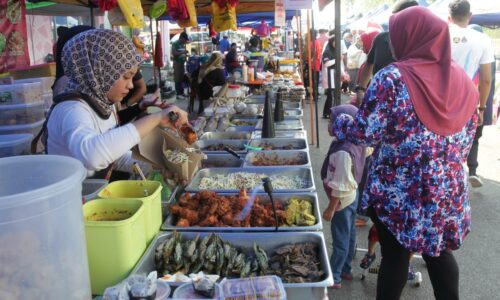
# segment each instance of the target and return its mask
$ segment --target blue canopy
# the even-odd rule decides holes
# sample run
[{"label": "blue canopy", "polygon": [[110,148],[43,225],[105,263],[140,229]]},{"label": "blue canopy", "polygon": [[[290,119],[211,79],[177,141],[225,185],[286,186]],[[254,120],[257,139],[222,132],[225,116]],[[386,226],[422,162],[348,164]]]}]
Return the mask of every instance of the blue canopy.
[{"label": "blue canopy", "polygon": [[[270,12],[246,13],[241,14],[237,14],[237,22],[239,26],[250,26],[258,24],[262,20],[271,25],[274,25],[275,12],[274,11]],[[208,24],[212,16],[197,16],[197,20],[199,24]],[[295,15],[295,11],[291,10],[287,10],[285,15],[286,20],[291,20]],[[166,20],[173,21],[169,16],[164,15],[158,20]]]},{"label": "blue canopy", "polygon": [[491,27],[500,27],[500,10],[499,12],[495,12],[478,14],[473,14],[470,21],[470,24],[477,24],[482,26]]}]

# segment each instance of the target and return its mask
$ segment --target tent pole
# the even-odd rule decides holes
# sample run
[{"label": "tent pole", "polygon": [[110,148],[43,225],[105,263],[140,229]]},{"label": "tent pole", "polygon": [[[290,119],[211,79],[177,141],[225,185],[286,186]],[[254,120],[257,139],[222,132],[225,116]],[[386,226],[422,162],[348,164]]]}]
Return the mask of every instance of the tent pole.
[{"label": "tent pole", "polygon": [[[318,71],[315,70],[313,73],[314,74],[313,79],[314,86],[313,87],[313,96],[315,107],[315,114],[316,136],[316,143],[318,149],[319,147],[319,131],[318,110],[318,103],[319,97],[318,93],[319,81],[319,76]],[[316,67],[316,58],[318,55],[316,47],[316,39],[317,33],[315,33],[315,34],[312,41],[314,46],[313,45],[314,61],[314,67]],[[312,18],[312,31],[315,31],[314,14],[314,10],[311,10]],[[321,53],[318,54],[321,55]]]},{"label": "tent pole", "polygon": [[[307,85],[304,81],[303,66],[301,46],[301,20],[297,10],[295,13],[297,24],[297,32],[298,48],[297,50],[299,54],[299,64],[301,79],[305,87]],[[292,43],[292,52],[296,53],[295,52],[295,50],[294,43]],[[302,99],[302,106],[305,107],[305,99]],[[292,32],[292,36],[293,38],[293,34]]]},{"label": "tent pole", "polygon": [[[150,19],[150,28],[151,44],[151,48],[153,59],[155,54],[154,42],[153,29],[153,20],[150,16],[149,21]],[[154,67],[154,58],[153,60],[153,74],[154,82],[157,83],[157,76]]]},{"label": "tent pole", "polygon": [[88,3],[90,10],[90,20],[91,18],[90,22],[92,27],[95,27],[95,20],[94,13],[94,9],[93,5],[90,0],[88,2]]},{"label": "tent pole", "polygon": [[335,51],[335,61],[340,63],[335,63],[335,73],[334,82],[335,86],[334,93],[334,105],[336,106],[341,104],[341,65],[342,61],[341,48],[341,29],[340,20],[341,14],[340,10],[341,4],[341,0],[335,0],[335,46],[336,44]]},{"label": "tent pole", "polygon": [[[159,85],[160,89],[162,88],[162,84],[161,71],[161,66],[158,66],[158,71]],[[156,32],[158,36],[159,26],[159,22],[157,18],[156,21]],[[161,47],[161,45],[158,46]]]},{"label": "tent pole", "polygon": [[310,116],[311,144],[315,144],[314,137],[314,117],[313,110],[312,101],[314,101],[313,90],[313,81],[311,53],[312,48],[313,49],[311,41],[311,33],[310,12],[311,11],[307,10],[307,30],[308,28],[307,37],[307,42],[306,44],[309,49],[306,49],[308,57],[308,61],[309,83],[309,100]]}]

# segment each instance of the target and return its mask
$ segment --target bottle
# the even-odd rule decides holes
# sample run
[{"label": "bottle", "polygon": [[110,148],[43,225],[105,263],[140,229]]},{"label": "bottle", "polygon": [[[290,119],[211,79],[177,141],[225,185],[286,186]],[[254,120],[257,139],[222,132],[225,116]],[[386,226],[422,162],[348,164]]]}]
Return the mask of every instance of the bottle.
[{"label": "bottle", "polygon": [[248,67],[246,63],[243,63],[242,70],[243,83],[244,82],[248,82]]},{"label": "bottle", "polygon": [[264,114],[261,135],[262,138],[274,138],[275,136],[275,131],[273,118],[272,107],[270,96],[270,91],[266,91],[266,94],[264,108]]}]

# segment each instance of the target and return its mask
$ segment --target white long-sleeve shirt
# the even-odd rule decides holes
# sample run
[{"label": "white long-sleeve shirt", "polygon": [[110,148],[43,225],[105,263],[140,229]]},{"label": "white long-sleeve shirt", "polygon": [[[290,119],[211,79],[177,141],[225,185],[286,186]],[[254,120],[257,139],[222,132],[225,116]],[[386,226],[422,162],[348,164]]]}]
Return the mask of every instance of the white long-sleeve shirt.
[{"label": "white long-sleeve shirt", "polygon": [[135,160],[132,159],[130,149],[140,142],[140,136],[137,130],[133,124],[128,124],[117,128],[118,123],[114,113],[106,120],[99,117],[88,104],[81,101],[66,101],[57,105],[52,112],[47,125],[48,131],[48,154],[52,154],[63,155],[73,157],[81,161],[88,171],[89,177],[96,171],[104,169],[114,162],[116,163],[115,169],[130,172],[132,164]]}]

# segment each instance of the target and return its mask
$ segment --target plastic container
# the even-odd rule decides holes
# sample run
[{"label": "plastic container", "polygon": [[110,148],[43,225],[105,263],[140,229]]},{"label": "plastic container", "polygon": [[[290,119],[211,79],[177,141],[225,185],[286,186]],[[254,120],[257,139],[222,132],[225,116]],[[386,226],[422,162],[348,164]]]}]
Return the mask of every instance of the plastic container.
[{"label": "plastic container", "polygon": [[7,299],[77,299],[87,300],[91,298],[90,283],[82,215],[81,194],[81,184],[86,174],[86,170],[78,160],[69,157],[50,155],[32,155],[0,159],[0,264],[2,272],[0,272],[0,298]]},{"label": "plastic container", "polygon": [[14,134],[12,135],[0,135],[0,158],[13,156],[24,155],[30,154],[30,144],[33,137],[31,134]]},{"label": "plastic container", "polygon": [[18,125],[8,125],[0,126],[0,135],[15,134],[19,134],[26,133],[31,134],[35,136],[39,133],[43,126],[43,124],[45,120],[43,119],[39,121],[34,123]]},{"label": "plastic container", "polygon": [[42,84],[39,82],[35,82],[31,83],[17,83],[5,85],[0,85],[0,105],[26,104],[31,103],[41,102],[43,93],[42,88]]},{"label": "plastic container", "polygon": [[54,84],[55,78],[56,77],[37,77],[33,78],[29,78],[14,80],[14,83],[27,83],[40,82],[42,85],[42,92],[45,93],[52,93],[52,85]]},{"label": "plastic container", "polygon": [[102,179],[87,179],[83,181],[82,186],[82,191],[83,201],[86,202],[98,198],[98,194],[102,189],[108,185],[108,180]]},{"label": "plastic container", "polygon": [[138,199],[143,201],[145,205],[145,225],[147,244],[151,241],[158,232],[162,223],[161,193],[162,187],[160,182],[154,181],[140,181],[128,180],[126,181],[116,181],[111,183],[98,193],[98,198],[127,198]]},{"label": "plastic container", "polygon": [[10,69],[9,72],[11,76],[15,79],[35,78],[40,77],[54,77],[56,74],[56,63],[45,63],[47,64],[42,64],[16,68],[17,69]]},{"label": "plastic container", "polygon": [[286,300],[286,293],[281,279],[277,276],[263,276],[261,277],[254,277],[239,279],[226,279],[221,282],[223,298],[221,299],[235,299],[276,300]]},{"label": "plastic container", "polygon": [[157,287],[155,300],[167,300],[171,292],[171,289],[167,282],[166,282],[162,280],[157,280]]},{"label": "plastic container", "polygon": [[208,298],[201,295],[200,295],[194,291],[193,283],[189,282],[180,286],[176,289],[175,290],[172,296],[172,299],[222,299],[221,296],[221,290],[219,285],[217,283],[215,286],[215,294],[213,298]]},{"label": "plastic container", "polygon": [[50,91],[50,93],[46,93],[42,95],[42,97],[44,104],[44,109],[47,110],[52,106],[53,102],[53,95]]},{"label": "plastic container", "polygon": [[241,87],[238,85],[228,85],[228,89],[226,95],[227,98],[236,98],[241,97]]},{"label": "plastic container", "polygon": [[106,288],[114,285],[126,278],[142,255],[146,247],[146,241],[144,219],[144,211],[143,202],[139,200],[127,199],[102,199],[88,202],[83,205],[86,238],[92,293],[95,294],[102,294]]},{"label": "plastic container", "polygon": [[24,104],[4,105],[0,105],[0,126],[9,125],[22,125],[34,123],[38,122],[45,118],[44,106],[44,102],[36,102],[38,103]]}]

